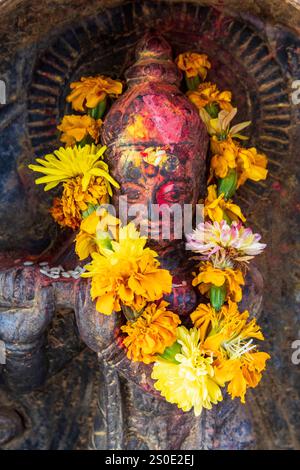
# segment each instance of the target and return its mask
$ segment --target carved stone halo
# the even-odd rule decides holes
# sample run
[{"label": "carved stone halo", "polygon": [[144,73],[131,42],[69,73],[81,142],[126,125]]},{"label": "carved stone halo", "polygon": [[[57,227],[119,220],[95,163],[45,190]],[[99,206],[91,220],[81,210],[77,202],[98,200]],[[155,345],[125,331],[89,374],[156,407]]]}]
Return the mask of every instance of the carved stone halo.
[{"label": "carved stone halo", "polygon": [[[34,154],[41,156],[58,145],[58,136],[56,126],[64,113],[72,111],[65,106],[65,98],[68,92],[70,83],[81,76],[96,74],[107,74],[116,78],[123,78],[124,70],[133,62],[135,45],[145,31],[145,26],[159,29],[173,47],[174,57],[179,53],[188,50],[194,50],[207,53],[212,63],[209,79],[217,84],[222,89],[233,90],[234,102],[239,108],[239,121],[251,119],[252,125],[249,131],[250,143],[268,154],[269,160],[270,178],[276,180],[281,169],[280,158],[283,152],[287,152],[289,148],[290,109],[287,82],[284,72],[265,39],[250,24],[242,23],[231,17],[225,17],[214,9],[191,4],[164,4],[157,13],[158,6],[152,2],[131,2],[91,18],[85,19],[61,33],[54,42],[42,51],[36,63],[28,98],[28,131]],[[250,182],[239,192],[239,201],[242,205],[251,206],[267,189],[265,182],[259,182],[254,185]]]}]

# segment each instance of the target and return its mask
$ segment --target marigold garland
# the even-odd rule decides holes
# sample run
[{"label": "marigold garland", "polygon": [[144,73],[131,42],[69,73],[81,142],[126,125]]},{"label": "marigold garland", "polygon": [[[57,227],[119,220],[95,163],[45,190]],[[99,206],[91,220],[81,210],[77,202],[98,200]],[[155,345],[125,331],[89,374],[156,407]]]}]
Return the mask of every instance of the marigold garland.
[{"label": "marigold garland", "polygon": [[[222,388],[226,388],[232,398],[239,397],[244,404],[247,388],[257,387],[270,355],[259,350],[256,342],[264,340],[260,327],[247,311],[239,312],[238,304],[241,300],[245,274],[250,260],[263,251],[266,245],[260,242],[261,236],[243,225],[247,221],[241,209],[233,200],[236,190],[248,180],[259,181],[267,177],[267,158],[254,147],[246,148],[242,143],[248,139],[241,133],[251,122],[230,125],[238,112],[232,104],[232,93],[228,90],[220,91],[214,83],[204,81],[211,66],[207,55],[194,52],[187,52],[179,55],[176,61],[178,68],[184,72],[188,98],[198,109],[210,137],[210,166],[207,193],[204,203],[204,221],[187,238],[187,246],[199,260],[192,284],[209,298],[209,302],[199,304],[190,317],[193,327],[189,329],[182,325],[178,315],[167,309],[168,303],[161,298],[172,291],[172,278],[169,271],[161,268],[155,252],[146,246],[146,238],[141,236],[133,223],[123,227],[119,219],[99,206],[109,201],[113,188],[119,185],[110,175],[108,165],[105,161],[105,147],[97,146],[103,117],[107,109],[108,100],[122,93],[122,82],[104,76],[84,77],[72,84],[67,100],[75,111],[83,114],[65,116],[58,128],[66,148],[61,148],[28,166],[32,170],[43,174],[35,183],[45,185],[46,191],[62,184],[62,196],[55,198],[50,212],[60,226],[78,230],[75,240],[75,250],[80,260],[91,258],[82,277],[91,277],[91,295],[99,312],[106,315],[122,311],[128,321],[120,328],[124,335],[123,342],[129,360],[154,363],[151,376],[155,387],[167,400],[185,411],[193,410],[196,416],[200,415],[203,408],[209,409],[223,399]],[[141,151],[141,157],[150,165],[161,166],[167,158],[166,147],[150,147]],[[144,123],[137,120],[126,129],[136,135],[144,135]]]}]

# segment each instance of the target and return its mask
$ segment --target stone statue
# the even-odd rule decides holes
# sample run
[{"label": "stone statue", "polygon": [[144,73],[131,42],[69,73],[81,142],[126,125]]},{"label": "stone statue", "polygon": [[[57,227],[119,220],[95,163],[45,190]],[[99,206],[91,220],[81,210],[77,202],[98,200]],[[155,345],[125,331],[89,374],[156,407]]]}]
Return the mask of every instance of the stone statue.
[{"label": "stone statue", "polygon": [[[208,140],[206,131],[197,111],[179,89],[180,77],[171,57],[171,49],[167,42],[157,34],[148,33],[137,48],[137,61],[126,73],[128,89],[112,107],[105,120],[102,137],[107,147],[112,176],[120,183],[120,190],[113,195],[113,202],[117,208],[120,196],[127,196],[128,210],[132,204],[142,204],[148,207],[152,204],[179,204],[183,210],[184,204],[192,204],[194,208],[205,188],[205,164]],[[152,367],[141,363],[133,363],[128,360],[122,347],[119,329],[121,318],[120,314],[103,318],[94,309],[87,290],[77,305],[76,314],[80,333],[86,343],[98,353],[103,380],[99,400],[99,411],[95,424],[92,446],[99,449],[148,449],[244,448],[248,447],[252,438],[248,423],[237,403],[228,402],[196,419],[192,413],[184,413],[163,400],[154,389],[150,376]],[[186,318],[195,308],[200,299],[191,283],[192,264],[185,249],[183,240],[162,240],[163,221],[155,223],[154,232],[158,237],[150,242],[159,255],[162,266],[169,269],[173,277],[172,293],[168,298],[171,310]],[[167,148],[168,159],[161,165],[151,165],[141,157],[148,147]]]},{"label": "stone statue", "polygon": [[[36,265],[23,267],[10,264],[0,272],[0,338],[6,343],[7,359],[2,371],[6,382],[15,392],[24,393],[44,383],[47,373],[47,361],[45,353],[44,333],[53,319],[55,306],[74,308],[80,336],[90,349],[98,353],[100,384],[97,410],[89,447],[99,449],[180,449],[249,448],[254,441],[249,422],[244,416],[242,405],[225,398],[220,406],[195,418],[193,413],[184,413],[175,406],[165,402],[155,390],[150,375],[152,366],[129,362],[122,346],[122,337],[120,333],[121,315],[116,313],[108,317],[98,313],[90,297],[90,283],[84,280],[66,280],[45,278]],[[179,89],[180,75],[171,57],[171,49],[167,42],[157,34],[148,33],[137,48],[137,62],[127,71],[128,90],[111,108],[105,120],[102,139],[107,146],[111,173],[120,184],[120,190],[114,194],[113,202],[117,208],[121,197],[126,195],[129,207],[133,204],[180,204],[190,204],[194,207],[205,190],[206,157],[208,140],[206,131],[194,107]],[[173,276],[172,294],[165,299],[170,302],[172,310],[188,321],[188,317],[201,299],[191,284],[192,265],[184,246],[184,241],[171,236],[171,240],[162,240],[163,224],[158,222],[152,229],[157,236],[150,242],[158,252],[162,266],[170,270]],[[248,274],[252,280],[245,299],[249,309],[259,310],[261,299],[261,280],[257,272]],[[167,159],[154,166],[143,158],[143,152],[152,147],[166,150]],[[65,253],[59,260],[70,260]],[[8,411],[3,411],[4,420]]]}]

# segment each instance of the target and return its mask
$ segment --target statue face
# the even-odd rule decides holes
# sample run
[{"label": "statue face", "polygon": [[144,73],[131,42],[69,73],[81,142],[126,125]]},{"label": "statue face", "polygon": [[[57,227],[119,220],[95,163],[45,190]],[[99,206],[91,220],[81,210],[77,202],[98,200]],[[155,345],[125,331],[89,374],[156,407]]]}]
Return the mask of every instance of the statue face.
[{"label": "statue face", "polygon": [[120,184],[120,192],[115,197],[114,203],[117,207],[119,195],[126,198],[129,220],[137,218],[142,229],[148,227],[148,237],[161,242],[172,241],[176,238],[182,237],[184,206],[190,204],[190,210],[195,207],[198,200],[201,183],[201,170],[202,164],[196,157],[191,155],[190,147],[182,145],[170,145],[163,147],[140,148],[136,147],[120,149],[116,177]]},{"label": "statue face", "polygon": [[[119,197],[125,195],[129,213],[127,220],[123,216],[124,211],[118,211],[123,223],[133,219],[140,224],[141,233],[158,242],[156,249],[162,244],[178,239],[182,241],[185,205],[191,205],[195,208],[201,190],[204,186],[205,163],[208,140],[207,132],[196,108],[179,89],[180,74],[172,59],[170,47],[161,36],[148,33],[137,50],[137,60],[126,72],[128,88],[125,92],[112,106],[105,119],[102,129],[102,142],[108,146],[109,154],[108,159],[112,176],[120,183],[120,191],[114,195],[113,204],[118,207]],[[145,232],[143,226],[152,229]]]}]

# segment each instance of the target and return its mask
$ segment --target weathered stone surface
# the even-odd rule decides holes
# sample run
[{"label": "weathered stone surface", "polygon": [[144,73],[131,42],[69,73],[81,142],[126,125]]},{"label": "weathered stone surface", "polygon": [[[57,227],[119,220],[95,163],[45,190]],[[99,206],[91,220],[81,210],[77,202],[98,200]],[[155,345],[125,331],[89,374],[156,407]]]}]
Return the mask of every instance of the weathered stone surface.
[{"label": "weathered stone surface", "polygon": [[21,434],[24,429],[21,417],[15,410],[3,407],[0,407],[0,445],[5,444]]}]

